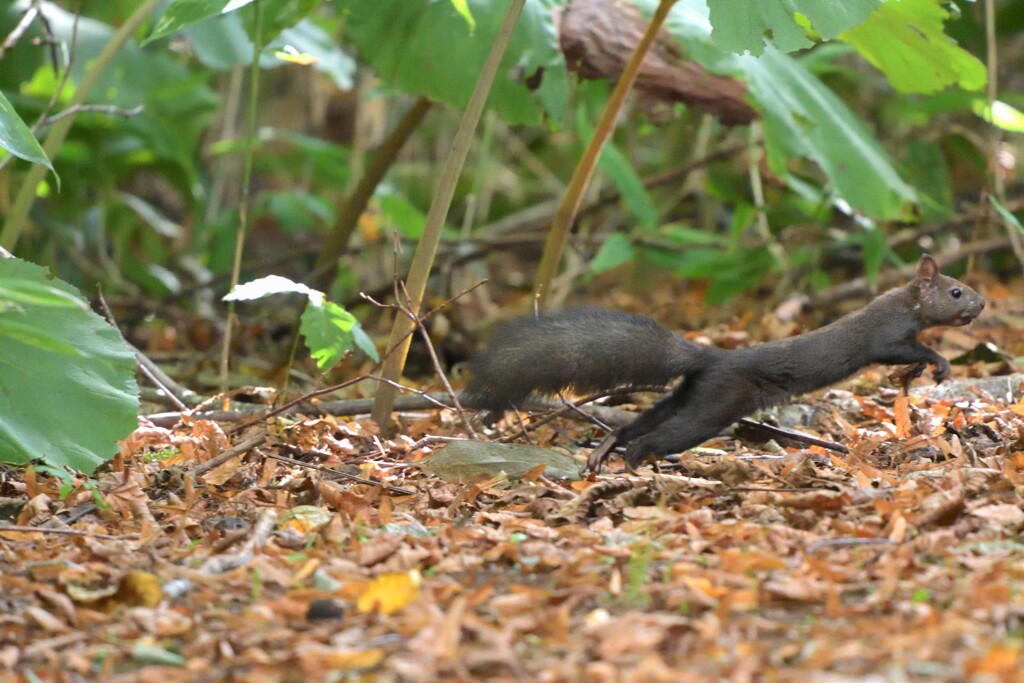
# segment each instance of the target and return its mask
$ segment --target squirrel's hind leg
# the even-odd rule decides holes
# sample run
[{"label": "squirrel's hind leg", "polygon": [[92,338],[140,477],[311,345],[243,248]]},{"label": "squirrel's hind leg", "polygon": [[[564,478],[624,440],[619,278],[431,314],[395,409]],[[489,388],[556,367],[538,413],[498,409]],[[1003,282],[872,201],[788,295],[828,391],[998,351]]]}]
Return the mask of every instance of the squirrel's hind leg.
[{"label": "squirrel's hind leg", "polygon": [[599,473],[606,459],[618,443],[620,430],[614,430],[608,434],[602,442],[588,455],[585,472]]},{"label": "squirrel's hind leg", "polygon": [[625,458],[628,467],[635,470],[649,458],[683,452],[700,444],[718,435],[723,428],[732,422],[731,418],[723,424],[721,420],[705,420],[697,424],[691,415],[677,413],[660,423],[655,429],[630,442],[626,449]]},{"label": "squirrel's hind leg", "polygon": [[598,473],[616,446],[623,444],[629,444],[640,437],[656,429],[663,422],[679,410],[686,394],[686,381],[672,393],[662,398],[652,406],[638,415],[636,419],[628,425],[610,432],[605,438],[588,456],[585,472]]}]

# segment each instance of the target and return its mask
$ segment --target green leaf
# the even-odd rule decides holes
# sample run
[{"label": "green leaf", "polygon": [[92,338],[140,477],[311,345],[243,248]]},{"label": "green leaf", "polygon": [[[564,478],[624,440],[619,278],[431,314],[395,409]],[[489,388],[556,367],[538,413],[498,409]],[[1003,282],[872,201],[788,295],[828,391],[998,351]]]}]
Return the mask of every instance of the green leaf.
[{"label": "green leaf", "polygon": [[750,94],[764,114],[764,137],[769,165],[779,177],[788,178],[791,174],[791,159],[799,157],[810,159],[824,172],[831,184],[836,198],[843,200],[855,210],[877,219],[908,219],[912,216],[911,207],[917,196],[895,170],[887,154],[878,142],[842,101],[798,62],[769,46],[760,58],[745,57],[741,59],[749,79]]},{"label": "green leaf", "polygon": [[993,196],[989,194],[989,199],[993,206],[999,214],[1010,227],[1016,230],[1022,235],[1024,235],[1024,227],[1018,219],[1009,211]]},{"label": "green leaf", "polygon": [[24,314],[7,312],[8,313],[0,313],[0,338],[5,337],[10,340],[14,340],[35,348],[67,356],[81,356],[77,348],[69,342],[31,322],[18,319]]},{"label": "green leaf", "polygon": [[188,663],[188,659],[181,654],[158,646],[146,644],[145,642],[139,641],[134,646],[132,650],[132,659],[136,664],[145,665],[157,665],[162,666],[185,667]]},{"label": "green leaf", "polygon": [[251,3],[254,0],[174,0],[157,22],[152,32],[143,44],[147,44],[155,40],[175,33],[211,17],[235,11]]},{"label": "green leaf", "polygon": [[339,362],[356,345],[375,361],[379,359],[377,351],[355,317],[341,306],[328,301],[316,305],[311,301],[301,317],[300,330],[305,339],[307,347],[320,370],[326,372]]},{"label": "green leaf", "polygon": [[992,102],[991,106],[983,100],[975,100],[972,107],[975,113],[986,121],[1006,131],[1020,133],[1024,132],[1024,113],[1008,104],[997,100]]},{"label": "green leaf", "polygon": [[955,209],[952,189],[947,164],[942,150],[939,144],[930,140],[914,140],[907,144],[902,167],[905,176],[914,187],[919,198],[922,224],[930,224],[940,222],[951,218]]},{"label": "green leaf", "polygon": [[892,86],[899,92],[929,94],[954,85],[966,90],[978,90],[985,86],[987,78],[985,65],[971,54],[961,48],[944,31],[944,22],[951,16],[943,0],[890,0],[881,4],[864,23],[843,33],[839,38],[853,46],[869,62],[885,74]]},{"label": "green leaf", "polygon": [[[89,473],[116,454],[116,440],[124,438],[137,426],[138,390],[134,375],[135,355],[116,330],[99,317],[80,298],[76,307],[22,304],[22,311],[0,314],[0,440],[0,461],[21,464],[38,459],[54,467],[69,467]],[[77,291],[65,282],[50,278],[45,268],[16,259],[0,259],[0,281],[22,280],[61,291],[64,295],[79,298]],[[59,392],[60,402],[55,404],[55,392]]]},{"label": "green leaf", "polygon": [[[625,204],[635,217],[641,227],[652,228],[658,224],[658,213],[643,182],[623,153],[609,140],[602,150],[597,164],[617,188]],[[593,137],[594,128],[587,122],[585,112],[580,108],[577,113],[577,125],[581,139],[588,140]]]},{"label": "green leaf", "polygon": [[418,240],[422,235],[425,226],[426,218],[425,214],[402,195],[394,192],[382,190],[378,192],[377,200],[388,228],[394,228],[404,238]]},{"label": "green leaf", "polygon": [[666,225],[659,231],[668,241],[682,245],[714,245],[724,247],[729,244],[729,239],[725,236],[708,231],[695,229],[688,226],[680,225]]},{"label": "green leaf", "polygon": [[228,301],[244,301],[260,299],[271,295],[287,293],[301,294],[307,297],[308,304],[300,319],[300,333],[304,336],[307,346],[321,371],[327,371],[339,362],[355,345],[375,361],[380,359],[372,341],[362,328],[357,319],[341,306],[326,300],[322,292],[280,276],[272,275],[236,286],[224,299]]},{"label": "green leaf", "polygon": [[812,46],[805,27],[809,24],[815,33],[828,40],[864,22],[879,4],[880,0],[707,0],[713,30],[711,36],[720,50],[741,54],[746,51],[760,56],[767,42],[784,53]]},{"label": "green leaf", "polygon": [[519,479],[541,464],[545,466],[544,475],[551,479],[580,480],[580,466],[572,457],[549,449],[532,446],[467,440],[450,442],[417,463],[420,468],[447,481],[473,481],[495,477],[503,473],[511,479]]},{"label": "green leaf", "polygon": [[471,32],[475,30],[476,24],[466,0],[450,0],[453,6],[456,10],[466,21]]},{"label": "green leaf", "polygon": [[52,172],[53,166],[28,126],[24,123],[5,96],[0,91],[0,146],[13,155],[31,162],[44,165]]},{"label": "green leaf", "polygon": [[629,237],[621,233],[613,233],[604,242],[590,264],[590,271],[595,274],[607,271],[634,260],[637,253]]},{"label": "green leaf", "polygon": [[[88,309],[87,305],[79,298],[53,285],[18,278],[0,277],[0,304],[7,302],[18,304],[55,307]],[[0,311],[4,310],[0,306]]]},{"label": "green leaf", "polygon": [[[487,0],[468,0],[467,5],[476,22],[476,31],[469,31],[465,20],[450,2],[427,0],[335,0],[332,4],[345,13],[345,38],[357,47],[361,58],[373,67],[382,80],[406,92],[427,97],[460,109],[465,107],[507,8],[507,3]],[[487,102],[507,123],[535,125],[540,123],[543,111],[553,120],[560,121],[564,118],[568,93],[568,78],[564,57],[559,49],[553,14],[557,0],[527,0]],[[539,79],[535,92],[526,82]]]}]

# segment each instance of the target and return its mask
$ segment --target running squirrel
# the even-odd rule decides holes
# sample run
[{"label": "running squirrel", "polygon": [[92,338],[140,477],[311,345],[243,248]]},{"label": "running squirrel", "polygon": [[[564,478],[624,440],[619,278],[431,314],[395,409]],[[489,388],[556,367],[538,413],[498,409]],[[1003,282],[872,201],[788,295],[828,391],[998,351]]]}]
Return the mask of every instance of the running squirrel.
[{"label": "running squirrel", "polygon": [[915,280],[882,294],[863,307],[819,329],[785,339],[734,350],[699,345],[682,338],[648,317],[599,308],[584,308],[520,317],[499,328],[470,364],[471,378],[463,397],[467,406],[497,414],[522,404],[532,393],[553,394],[569,388],[577,393],[592,393],[632,386],[666,385],[680,376],[684,378],[674,390],[642,413],[629,425],[612,432],[588,457],[587,468],[597,473],[616,445],[625,445],[625,461],[631,470],[650,458],[685,451],[709,439],[740,418],[808,392],[839,382],[871,364],[910,365],[908,376],[919,376],[929,364],[935,366],[932,376],[939,384],[950,376],[950,365],[945,358],[916,339],[920,332],[934,326],[962,326],[974,320],[986,305],[983,297],[961,281],[940,274],[935,260],[925,254],[919,261]]}]

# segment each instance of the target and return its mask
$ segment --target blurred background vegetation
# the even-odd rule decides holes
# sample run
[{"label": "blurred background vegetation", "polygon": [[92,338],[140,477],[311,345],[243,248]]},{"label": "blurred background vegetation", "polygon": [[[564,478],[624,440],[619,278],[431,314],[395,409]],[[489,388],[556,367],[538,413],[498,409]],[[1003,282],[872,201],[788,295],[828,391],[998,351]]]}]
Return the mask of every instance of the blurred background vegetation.
[{"label": "blurred background vegetation", "polygon": [[[156,2],[102,74],[52,158],[55,171],[38,184],[25,224],[13,227],[12,204],[32,164],[3,157],[0,184],[4,247],[92,294],[100,284],[132,339],[152,353],[215,349],[222,327],[243,193],[244,150],[253,143],[250,228],[241,260],[242,281],[276,273],[326,291],[372,328],[379,311],[357,296],[390,297],[395,269],[404,276],[458,121],[507,6],[481,0],[287,0],[260,2]],[[836,284],[914,259],[921,249],[964,253],[999,273],[1017,270],[1012,238],[1021,209],[1019,155],[1024,119],[1024,3],[905,0],[835,3],[869,18],[830,28],[834,16],[765,17],[762,32],[750,4],[679,0],[652,55],[656,69],[639,79],[586,193],[554,290],[556,302],[583,297],[643,309],[657,317],[687,291],[691,304],[672,324],[702,325],[703,308],[747,293],[772,299],[797,291],[825,306],[847,296]],[[639,2],[528,0],[461,176],[428,289],[428,304],[445,300],[490,277],[433,322],[448,361],[464,359],[480,329],[498,316],[530,309],[535,271],[551,219],[624,61],[655,2]],[[0,36],[15,36],[0,48],[0,91],[42,140],[116,30],[147,4],[138,0],[17,1],[0,9]],[[301,306],[245,310],[243,341],[257,348],[289,336]],[[250,79],[256,4],[261,4],[257,80]],[[267,378],[282,364],[280,357],[246,368]],[[249,139],[248,101],[258,83],[257,116]],[[643,293],[639,299],[608,301],[608,288]]]}]

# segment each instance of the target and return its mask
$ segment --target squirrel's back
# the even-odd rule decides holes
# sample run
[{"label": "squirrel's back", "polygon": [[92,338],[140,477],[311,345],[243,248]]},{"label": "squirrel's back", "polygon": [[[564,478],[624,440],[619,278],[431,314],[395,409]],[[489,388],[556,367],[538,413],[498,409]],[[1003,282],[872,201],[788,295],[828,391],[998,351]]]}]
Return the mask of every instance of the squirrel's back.
[{"label": "squirrel's back", "polygon": [[553,394],[565,389],[580,393],[590,393],[631,386],[665,385],[680,376],[705,367],[714,350],[686,341],[652,319],[619,311],[588,307],[519,317],[497,328],[491,336],[489,344],[474,357],[470,365],[472,375],[463,398],[469,407],[499,412],[520,405],[532,393]]}]

